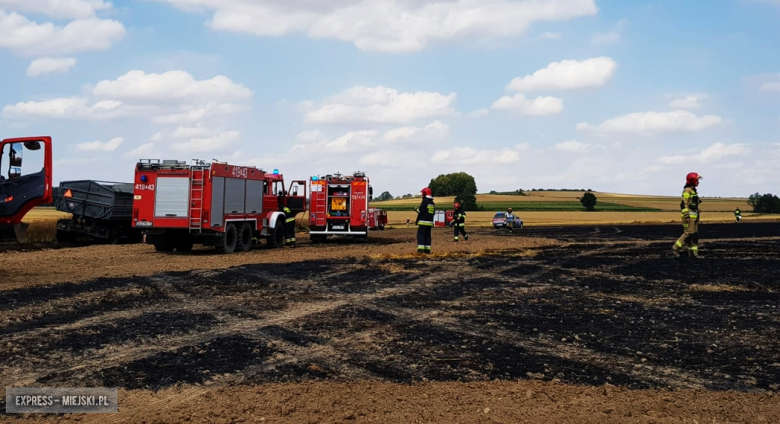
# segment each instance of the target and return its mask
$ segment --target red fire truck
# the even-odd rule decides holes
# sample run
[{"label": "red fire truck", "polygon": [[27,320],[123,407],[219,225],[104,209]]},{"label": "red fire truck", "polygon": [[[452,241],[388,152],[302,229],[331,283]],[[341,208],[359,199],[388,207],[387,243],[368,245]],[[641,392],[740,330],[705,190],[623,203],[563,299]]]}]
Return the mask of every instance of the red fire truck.
[{"label": "red fire truck", "polygon": [[368,179],[363,172],[356,172],[351,176],[343,176],[339,173],[323,176],[314,176],[310,178],[310,192],[311,196],[309,213],[310,237],[313,242],[324,241],[329,235],[337,235],[361,238],[367,238],[369,229],[368,222],[369,200],[373,192]]},{"label": "red fire truck", "polygon": [[276,169],[270,174],[259,168],[233,165],[215,161],[211,163],[195,159],[191,165],[184,161],[171,160],[145,159],[138,162],[135,169],[133,212],[133,227],[145,229],[146,244],[154,244],[157,251],[189,251],[196,244],[216,247],[217,251],[223,253],[249,250],[258,239],[265,239],[270,247],[281,247],[284,243],[284,215],[281,211],[285,205],[295,214],[306,211],[306,182],[302,180],[291,182],[289,190],[285,191],[283,177]]}]

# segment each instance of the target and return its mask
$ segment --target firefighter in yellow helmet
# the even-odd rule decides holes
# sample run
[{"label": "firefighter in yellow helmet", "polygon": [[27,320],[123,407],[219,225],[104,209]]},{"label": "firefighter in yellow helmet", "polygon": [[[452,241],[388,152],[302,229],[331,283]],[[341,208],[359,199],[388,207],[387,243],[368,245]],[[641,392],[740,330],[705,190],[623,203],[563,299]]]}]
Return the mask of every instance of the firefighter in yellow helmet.
[{"label": "firefighter in yellow helmet", "polygon": [[681,211],[681,219],[683,226],[684,232],[676,242],[673,247],[673,251],[680,257],[684,256],[685,248],[687,248],[688,255],[699,259],[698,246],[699,237],[698,232],[698,226],[700,221],[699,208],[701,201],[698,195],[697,189],[699,181],[704,178],[697,173],[693,172],[686,175],[686,183],[683,189],[682,198],[680,205]]},{"label": "firefighter in yellow helmet", "polygon": [[295,233],[295,216],[289,208],[286,206],[282,208],[285,215],[285,222],[284,226],[285,238],[286,243],[291,247],[295,247],[296,242]]}]

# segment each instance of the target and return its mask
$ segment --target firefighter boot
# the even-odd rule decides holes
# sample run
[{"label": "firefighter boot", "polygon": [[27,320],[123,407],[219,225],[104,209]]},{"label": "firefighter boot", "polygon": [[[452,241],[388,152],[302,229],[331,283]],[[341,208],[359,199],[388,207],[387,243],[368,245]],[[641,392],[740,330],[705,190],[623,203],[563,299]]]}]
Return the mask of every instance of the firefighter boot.
[{"label": "firefighter boot", "polygon": [[465,234],[464,236],[464,240],[468,241],[469,236],[467,235],[469,234]]}]

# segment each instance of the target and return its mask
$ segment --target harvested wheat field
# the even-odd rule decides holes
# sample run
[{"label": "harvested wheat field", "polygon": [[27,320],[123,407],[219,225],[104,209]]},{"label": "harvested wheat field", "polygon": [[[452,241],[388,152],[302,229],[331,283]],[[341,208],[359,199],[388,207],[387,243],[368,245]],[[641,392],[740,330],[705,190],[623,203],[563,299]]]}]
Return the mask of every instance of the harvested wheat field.
[{"label": "harvested wheat field", "polygon": [[780,226],[771,221],[736,224],[702,224],[701,259],[674,258],[668,253],[680,232],[680,225],[600,225],[531,227],[513,232],[474,227],[468,242],[451,243],[451,229],[435,228],[432,256],[416,256],[415,228],[373,232],[368,242],[335,241],[314,245],[301,233],[298,248],[273,250],[260,247],[246,253],[221,256],[200,248],[188,254],[160,253],[145,245],[62,247],[43,243],[0,253],[5,275],[0,291],[0,381],[3,387],[119,387],[119,414],[3,415],[6,422],[121,422],[416,423],[780,423],[780,288]]}]

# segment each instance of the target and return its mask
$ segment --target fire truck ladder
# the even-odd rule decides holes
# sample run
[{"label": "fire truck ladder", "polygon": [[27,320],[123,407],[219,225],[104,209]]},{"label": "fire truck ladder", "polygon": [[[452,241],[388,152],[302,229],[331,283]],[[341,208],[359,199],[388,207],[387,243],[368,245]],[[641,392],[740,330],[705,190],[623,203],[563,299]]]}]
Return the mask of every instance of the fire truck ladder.
[{"label": "fire truck ladder", "polygon": [[203,209],[204,187],[207,176],[207,170],[209,166],[201,163],[191,166],[190,191],[190,215],[189,228],[190,232],[200,232],[202,228],[203,214]]}]

